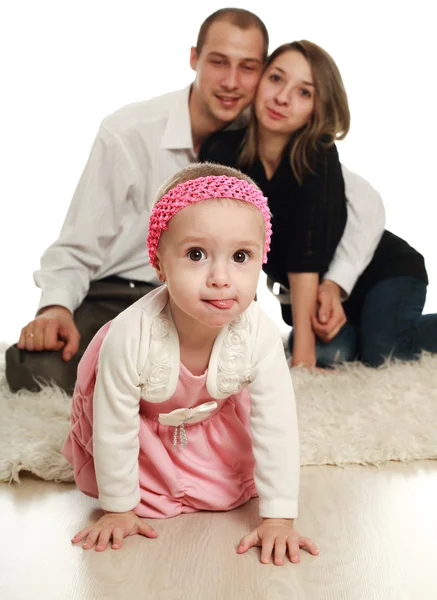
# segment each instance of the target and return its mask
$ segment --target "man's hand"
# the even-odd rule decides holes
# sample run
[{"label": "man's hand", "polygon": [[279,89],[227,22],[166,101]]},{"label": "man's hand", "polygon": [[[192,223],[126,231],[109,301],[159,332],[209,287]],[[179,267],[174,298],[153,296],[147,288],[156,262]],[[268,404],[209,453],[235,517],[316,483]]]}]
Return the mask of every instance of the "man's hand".
[{"label": "man's hand", "polygon": [[332,340],[339,332],[347,320],[344,311],[341,300],[341,288],[335,283],[329,280],[324,280],[319,286],[317,295],[318,309],[316,315],[312,317],[312,326],[315,333],[319,339],[326,343]]},{"label": "man's hand", "polygon": [[304,548],[310,553],[317,556],[319,552],[315,545],[310,539],[302,537],[293,527],[293,519],[269,518],[271,519],[264,519],[261,525],[249,534],[242,538],[238,547],[237,552],[240,554],[244,553],[252,547],[257,546],[261,546],[261,563],[268,564],[273,553],[274,556],[274,564],[279,566],[284,564],[284,558],[288,554],[290,562],[296,563],[300,561],[300,548]]},{"label": "man's hand", "polygon": [[43,309],[37,317],[23,328],[17,345],[19,349],[25,349],[29,351],[39,351],[46,350],[57,351],[63,348],[62,357],[64,361],[70,360],[77,352],[79,348],[80,335],[69,310],[61,306],[51,306]]}]

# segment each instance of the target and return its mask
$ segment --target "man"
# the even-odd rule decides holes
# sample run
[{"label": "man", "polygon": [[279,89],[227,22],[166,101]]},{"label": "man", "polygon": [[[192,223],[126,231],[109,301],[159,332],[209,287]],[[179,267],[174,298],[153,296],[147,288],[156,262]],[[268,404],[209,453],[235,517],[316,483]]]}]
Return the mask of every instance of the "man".
[{"label": "man", "polygon": [[[190,64],[196,74],[193,84],[186,89],[125,107],[105,119],[102,123],[68,212],[59,238],[42,256],[40,270],[35,273],[35,283],[43,290],[37,316],[23,328],[18,344],[8,349],[6,356],[6,377],[13,392],[23,388],[39,390],[38,381],[54,381],[69,393],[73,391],[78,363],[87,345],[100,327],[159,284],[148,261],[145,242],[150,212],[159,186],[177,171],[195,161],[201,144],[213,132],[233,124],[252,101],[268,49],[268,33],[258,16],[246,10],[231,8],[217,11],[208,17],[200,28],[196,47],[191,49]],[[321,286],[321,313],[327,313],[326,323],[320,316],[320,327],[329,334],[341,321],[340,287],[348,293],[371,257],[384,227],[384,215],[379,195],[365,182],[345,170],[346,194],[356,214],[350,214],[345,233],[325,282]],[[366,239],[356,238],[354,230],[358,218],[370,222]]]}]

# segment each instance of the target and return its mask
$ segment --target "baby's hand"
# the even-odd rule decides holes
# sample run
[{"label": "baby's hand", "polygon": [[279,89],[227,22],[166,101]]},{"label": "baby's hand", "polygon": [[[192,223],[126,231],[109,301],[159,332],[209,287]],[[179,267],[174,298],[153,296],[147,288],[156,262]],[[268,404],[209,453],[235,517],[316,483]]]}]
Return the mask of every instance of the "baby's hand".
[{"label": "baby's hand", "polygon": [[150,538],[156,538],[157,534],[154,529],[132,511],[122,513],[107,513],[102,517],[95,524],[84,529],[77,533],[72,539],[72,543],[77,543],[86,538],[83,544],[83,549],[90,549],[96,544],[96,551],[104,551],[112,537],[112,548],[117,549],[121,548],[124,537],[140,534]]},{"label": "baby's hand", "polygon": [[290,561],[295,563],[300,561],[300,548],[304,548],[310,553],[314,555],[318,555],[319,551],[313,542],[309,539],[301,536],[297,531],[293,529],[293,519],[264,519],[261,525],[252,532],[241,539],[237,553],[245,553],[250,548],[256,546],[261,546],[261,562],[267,565],[274,550],[274,565],[283,565],[285,556],[288,551]]}]

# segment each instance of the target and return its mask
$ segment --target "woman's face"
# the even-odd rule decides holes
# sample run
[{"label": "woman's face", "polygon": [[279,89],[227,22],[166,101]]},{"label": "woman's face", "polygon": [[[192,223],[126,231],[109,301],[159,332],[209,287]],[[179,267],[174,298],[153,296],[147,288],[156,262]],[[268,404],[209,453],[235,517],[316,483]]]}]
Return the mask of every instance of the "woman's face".
[{"label": "woman's face", "polygon": [[298,130],[310,121],[314,110],[314,101],[315,91],[311,68],[305,57],[299,52],[290,50],[277,57],[266,70],[261,79],[255,99],[255,112],[259,126],[268,131],[288,135]]}]

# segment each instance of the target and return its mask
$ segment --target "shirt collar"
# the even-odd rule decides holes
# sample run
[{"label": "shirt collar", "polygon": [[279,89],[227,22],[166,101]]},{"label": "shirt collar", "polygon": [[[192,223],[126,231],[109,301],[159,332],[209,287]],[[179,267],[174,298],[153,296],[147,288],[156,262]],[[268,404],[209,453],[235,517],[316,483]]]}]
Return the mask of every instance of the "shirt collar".
[{"label": "shirt collar", "polygon": [[177,92],[174,97],[174,104],[170,111],[169,117],[167,123],[163,136],[161,140],[160,149],[176,150],[177,149],[188,149],[193,151],[193,145],[191,127],[191,122],[189,112],[189,97],[191,85]]}]

